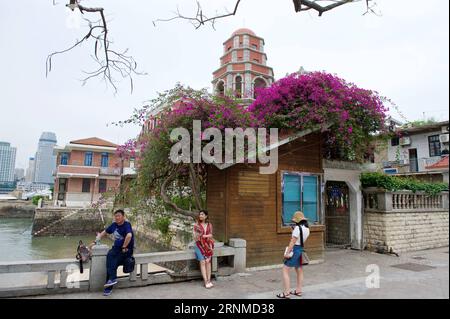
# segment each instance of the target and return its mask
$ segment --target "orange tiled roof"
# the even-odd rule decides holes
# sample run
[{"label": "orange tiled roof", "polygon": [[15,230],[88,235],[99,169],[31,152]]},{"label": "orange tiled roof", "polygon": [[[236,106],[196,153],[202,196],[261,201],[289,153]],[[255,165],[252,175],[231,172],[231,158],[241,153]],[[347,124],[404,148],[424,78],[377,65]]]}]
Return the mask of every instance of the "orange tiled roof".
[{"label": "orange tiled roof", "polygon": [[445,156],[440,160],[432,165],[426,166],[426,169],[434,169],[449,168],[449,156]]},{"label": "orange tiled roof", "polygon": [[79,144],[96,146],[113,147],[118,147],[118,145],[108,141],[96,137],[92,137],[90,138],[82,139],[71,141],[69,142],[72,144]]}]

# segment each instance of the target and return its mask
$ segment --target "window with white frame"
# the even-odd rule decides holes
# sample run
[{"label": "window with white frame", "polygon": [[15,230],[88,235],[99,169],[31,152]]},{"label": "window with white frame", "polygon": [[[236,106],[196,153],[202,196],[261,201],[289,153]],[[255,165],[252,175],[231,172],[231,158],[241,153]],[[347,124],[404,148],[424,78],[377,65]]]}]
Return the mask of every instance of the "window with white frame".
[{"label": "window with white frame", "polygon": [[439,156],[441,155],[441,144],[439,139],[439,135],[431,135],[433,136],[428,136],[429,149],[429,153],[430,157]]}]

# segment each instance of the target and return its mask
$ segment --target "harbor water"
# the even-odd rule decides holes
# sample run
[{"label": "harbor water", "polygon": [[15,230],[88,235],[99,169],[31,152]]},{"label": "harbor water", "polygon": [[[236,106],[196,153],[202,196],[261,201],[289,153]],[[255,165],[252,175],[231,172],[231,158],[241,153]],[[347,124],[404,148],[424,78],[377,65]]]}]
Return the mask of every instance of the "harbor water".
[{"label": "harbor water", "polygon": [[[32,219],[26,218],[0,218],[0,262],[13,261],[39,260],[50,259],[75,258],[77,246],[80,240],[87,244],[92,243],[95,239],[96,234],[79,236],[34,237],[31,235]],[[156,244],[141,240],[136,240],[136,252],[152,252],[164,250],[163,248]],[[102,243],[108,245],[113,244],[110,239],[106,237],[102,239]]]}]

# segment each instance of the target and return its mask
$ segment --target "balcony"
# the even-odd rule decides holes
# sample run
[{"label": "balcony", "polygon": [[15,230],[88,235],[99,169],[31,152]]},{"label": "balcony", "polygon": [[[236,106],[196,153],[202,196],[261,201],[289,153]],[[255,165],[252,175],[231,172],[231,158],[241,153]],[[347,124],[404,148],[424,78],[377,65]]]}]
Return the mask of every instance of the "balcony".
[{"label": "balcony", "polygon": [[407,165],[404,160],[398,160],[396,161],[383,161],[382,163],[382,167],[385,168],[389,168],[403,166]]},{"label": "balcony", "polygon": [[100,175],[121,176],[121,168],[115,167],[100,167]]},{"label": "balcony", "polygon": [[78,177],[81,178],[96,178],[100,176],[120,176],[122,173],[121,168],[115,167],[100,167],[88,166],[66,165],[58,165],[56,172],[56,176],[62,178]]},{"label": "balcony", "polygon": [[59,165],[57,168],[56,176],[59,178],[68,178],[72,177],[87,178],[94,178],[99,176],[99,168],[97,167],[82,166],[68,165]]},{"label": "balcony", "polygon": [[136,175],[136,169],[133,167],[125,167],[123,170],[123,175],[126,176],[132,176]]}]

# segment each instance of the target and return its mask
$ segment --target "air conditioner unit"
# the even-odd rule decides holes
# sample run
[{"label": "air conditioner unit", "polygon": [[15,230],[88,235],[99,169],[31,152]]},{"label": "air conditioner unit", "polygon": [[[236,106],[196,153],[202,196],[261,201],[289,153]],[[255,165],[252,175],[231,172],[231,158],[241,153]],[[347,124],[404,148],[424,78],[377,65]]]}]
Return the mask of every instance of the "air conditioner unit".
[{"label": "air conditioner unit", "polygon": [[446,126],[442,126],[442,130],[441,128],[442,133],[445,133],[443,134],[448,133],[449,133],[449,126],[448,125]]},{"label": "air conditioner unit", "polygon": [[441,134],[439,137],[440,142],[443,143],[449,143],[449,135],[448,133],[446,134]]},{"label": "air conditioner unit", "polygon": [[404,146],[412,144],[411,143],[411,138],[408,136],[407,136],[400,138],[400,142],[399,140],[400,145]]}]

